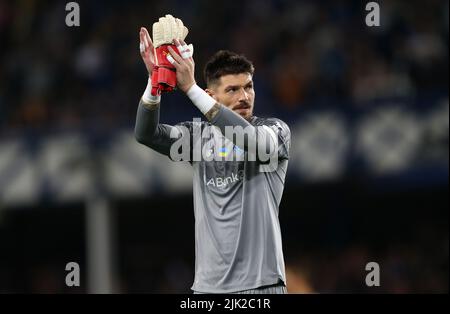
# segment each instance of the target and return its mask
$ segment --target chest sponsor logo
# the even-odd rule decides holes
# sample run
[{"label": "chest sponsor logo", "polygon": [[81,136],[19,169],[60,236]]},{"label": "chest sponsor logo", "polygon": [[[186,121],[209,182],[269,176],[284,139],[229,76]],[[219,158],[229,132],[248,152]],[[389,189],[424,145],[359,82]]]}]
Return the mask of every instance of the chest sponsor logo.
[{"label": "chest sponsor logo", "polygon": [[209,179],[206,183],[207,186],[213,186],[219,188],[223,188],[227,187],[231,184],[241,181],[243,177],[243,171],[239,171],[238,173],[233,173],[229,176],[225,177],[218,177]]}]

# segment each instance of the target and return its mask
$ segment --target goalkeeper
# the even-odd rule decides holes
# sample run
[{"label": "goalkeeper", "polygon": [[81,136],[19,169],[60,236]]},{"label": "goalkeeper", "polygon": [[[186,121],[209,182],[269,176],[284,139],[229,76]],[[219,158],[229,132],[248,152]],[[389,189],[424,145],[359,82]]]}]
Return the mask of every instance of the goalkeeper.
[{"label": "goalkeeper", "polygon": [[[253,83],[254,66],[245,57],[228,51],[219,51],[209,60],[204,71],[207,87],[205,91],[196,84],[194,73],[193,47],[183,42],[188,32],[180,19],[167,15],[153,25],[153,43],[146,28],[140,29],[140,52],[149,74],[148,85],[139,103],[135,128],[135,136],[138,142],[174,160],[173,153],[182,151],[186,146],[174,150],[173,145],[182,138],[189,143],[189,157],[193,156],[199,147],[215,159],[189,160],[194,170],[193,180],[195,231],[195,276],[192,290],[196,293],[267,293],[278,294],[287,293],[282,241],[278,214],[288,165],[290,142],[290,130],[284,122],[275,118],[261,118],[253,115],[255,93]],[[203,122],[182,122],[174,126],[159,123],[161,97],[176,88],[184,93],[206,118]],[[271,171],[261,171],[263,165],[267,165],[267,159],[262,160],[260,152],[266,152],[277,161]],[[195,123],[201,123],[201,131],[210,128],[208,135],[195,139]],[[231,127],[237,130],[231,137],[226,129]],[[251,150],[256,147],[257,153]],[[201,145],[195,146],[199,140]]]}]

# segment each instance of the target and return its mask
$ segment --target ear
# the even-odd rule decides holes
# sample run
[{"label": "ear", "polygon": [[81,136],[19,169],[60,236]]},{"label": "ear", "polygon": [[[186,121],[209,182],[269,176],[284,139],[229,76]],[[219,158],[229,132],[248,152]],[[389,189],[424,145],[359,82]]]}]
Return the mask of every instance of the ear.
[{"label": "ear", "polygon": [[207,89],[209,88],[205,89],[205,91],[206,93],[217,101],[214,91],[211,89]]}]

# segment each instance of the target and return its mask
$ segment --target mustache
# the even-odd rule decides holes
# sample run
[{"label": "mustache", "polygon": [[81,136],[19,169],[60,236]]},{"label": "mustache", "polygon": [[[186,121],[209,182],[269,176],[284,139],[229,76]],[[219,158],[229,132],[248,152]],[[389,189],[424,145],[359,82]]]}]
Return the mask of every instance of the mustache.
[{"label": "mustache", "polygon": [[249,109],[251,106],[249,102],[243,101],[239,103],[239,104],[232,108],[235,109]]}]

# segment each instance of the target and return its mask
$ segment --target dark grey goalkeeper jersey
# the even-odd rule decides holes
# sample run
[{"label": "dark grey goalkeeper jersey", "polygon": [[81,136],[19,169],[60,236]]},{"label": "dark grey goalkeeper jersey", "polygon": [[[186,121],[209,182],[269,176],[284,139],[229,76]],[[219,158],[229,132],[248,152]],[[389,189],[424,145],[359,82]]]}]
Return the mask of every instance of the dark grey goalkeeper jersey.
[{"label": "dark grey goalkeeper jersey", "polygon": [[[240,148],[224,136],[218,127],[211,127],[209,136],[200,139],[208,157],[229,158],[229,153],[234,155],[234,161],[190,161],[194,171],[193,182],[195,225],[195,277],[192,289],[199,292],[212,293],[227,293],[256,288],[262,286],[274,284],[280,281],[286,282],[280,226],[278,217],[288,163],[290,142],[290,131],[287,125],[279,119],[253,117],[249,124],[256,126],[265,125],[278,131],[278,165],[272,172],[261,172],[259,161],[250,161],[245,150]],[[138,141],[161,153],[169,156],[170,146],[177,138],[170,138],[170,132],[179,133],[179,137],[192,137],[195,122],[185,122],[172,126],[157,123],[159,119],[159,108],[152,110],[145,108],[141,103],[139,107],[135,132]],[[221,123],[233,124],[234,117],[219,115],[211,123],[220,124],[219,119],[229,119]],[[207,122],[201,122],[202,130],[212,125]],[[236,115],[238,119],[237,124],[241,123],[243,119]]]}]

